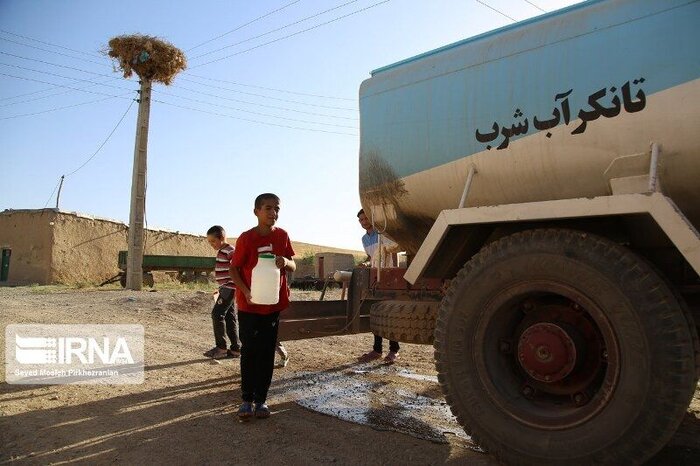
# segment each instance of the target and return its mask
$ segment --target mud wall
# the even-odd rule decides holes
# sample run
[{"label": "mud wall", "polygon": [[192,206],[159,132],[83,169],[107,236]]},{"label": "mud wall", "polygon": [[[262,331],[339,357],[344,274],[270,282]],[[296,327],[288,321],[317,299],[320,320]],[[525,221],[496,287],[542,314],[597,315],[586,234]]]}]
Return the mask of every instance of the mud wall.
[{"label": "mud wall", "polygon": [[[54,226],[52,264],[50,279],[51,283],[75,284],[80,283],[99,283],[115,275],[118,271],[117,261],[118,251],[128,249],[128,227],[124,223],[58,212]],[[213,256],[214,252],[203,236],[156,230],[146,230],[145,254]]]},{"label": "mud wall", "polygon": [[[326,252],[323,252],[315,254],[314,261],[315,276],[321,278],[325,278],[339,270],[351,270],[355,264],[355,260],[352,254]],[[321,259],[322,257],[323,269],[323,274],[321,270]]]},{"label": "mud wall", "polygon": [[[128,226],[121,222],[51,209],[33,210],[7,210],[0,213],[0,247],[12,249],[8,284],[98,284],[118,274],[117,258],[119,250],[127,250]],[[214,256],[215,252],[208,244],[203,236],[160,230],[146,230],[145,254]],[[352,267],[353,253],[359,257],[363,254],[359,252],[295,242],[293,246],[299,258],[324,251],[325,269],[331,272]],[[316,258],[313,264],[303,270],[304,274],[319,276]],[[351,252],[351,254],[336,254],[335,251]],[[228,238],[230,244],[235,244],[235,238]],[[342,264],[336,264],[337,260],[343,260]],[[336,255],[345,259],[335,259]]]},{"label": "mud wall", "polygon": [[49,277],[51,258],[53,224],[55,217],[54,211],[50,209],[26,211],[21,210],[13,211],[7,211],[0,213],[0,248],[8,248],[12,250],[10,262],[8,281],[3,283],[8,285],[43,284],[49,283]]},{"label": "mud wall", "polygon": [[[8,284],[98,284],[118,273],[117,261],[118,251],[127,249],[128,226],[120,222],[49,209],[35,210],[8,210],[0,213],[0,247],[12,249]],[[146,230],[145,254],[213,256],[214,252],[202,236],[159,230]]]}]

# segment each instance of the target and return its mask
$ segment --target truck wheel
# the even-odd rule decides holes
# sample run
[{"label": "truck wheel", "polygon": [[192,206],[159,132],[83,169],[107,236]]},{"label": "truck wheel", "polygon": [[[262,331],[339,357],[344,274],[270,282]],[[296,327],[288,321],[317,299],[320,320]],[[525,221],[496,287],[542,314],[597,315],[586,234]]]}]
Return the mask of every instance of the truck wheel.
[{"label": "truck wheel", "polygon": [[439,381],[454,414],[477,441],[507,463],[530,464],[639,464],[663,447],[680,424],[695,388],[695,362],[691,333],[681,305],[667,285],[645,262],[628,250],[604,238],[571,230],[536,230],[516,233],[488,245],[468,262],[453,281],[440,307],[434,342]]},{"label": "truck wheel", "polygon": [[370,329],[374,334],[390,340],[408,343],[433,344],[436,318],[439,304],[438,302],[382,301],[373,304],[370,310]]}]

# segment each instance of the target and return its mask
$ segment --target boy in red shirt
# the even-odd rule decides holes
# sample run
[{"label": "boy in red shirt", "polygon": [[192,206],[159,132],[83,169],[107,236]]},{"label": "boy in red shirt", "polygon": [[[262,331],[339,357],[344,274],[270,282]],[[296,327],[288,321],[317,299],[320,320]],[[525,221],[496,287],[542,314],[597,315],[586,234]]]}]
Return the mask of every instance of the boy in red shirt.
[{"label": "boy in red shirt", "polygon": [[[280,208],[280,198],[273,193],[263,193],[255,199],[254,213],[258,221],[258,226],[241,234],[237,240],[229,274],[237,287],[236,300],[238,307],[239,333],[241,344],[241,388],[243,401],[237,414],[241,420],[247,420],[254,416],[258,418],[266,418],[270,416],[270,410],[266,403],[267,394],[272,378],[280,312],[289,306],[289,292],[285,271],[295,271],[296,265],[292,258],[294,254],[288,234],[283,230],[275,226]],[[258,254],[271,253],[276,256],[275,263],[281,269],[279,299],[278,303],[273,305],[260,305],[253,303],[250,289],[252,271],[257,263]]]}]

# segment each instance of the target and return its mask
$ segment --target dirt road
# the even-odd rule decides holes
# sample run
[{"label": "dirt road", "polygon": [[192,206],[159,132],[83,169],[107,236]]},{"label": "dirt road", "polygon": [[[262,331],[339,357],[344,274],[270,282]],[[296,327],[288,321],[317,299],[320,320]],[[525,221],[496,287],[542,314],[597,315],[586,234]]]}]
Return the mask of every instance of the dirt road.
[{"label": "dirt road", "polygon": [[[240,397],[238,360],[223,360],[216,364],[200,355],[211,346],[210,293],[198,291],[173,291],[143,292],[80,290],[48,292],[40,288],[0,288],[0,320],[3,330],[7,324],[30,323],[61,323],[142,324],[145,329],[145,383],[137,385],[9,385],[3,382],[0,387],[0,463],[43,464],[79,463],[258,464],[498,464],[492,456],[478,450],[450,415],[436,381],[431,346],[403,345],[399,362],[394,366],[355,364],[354,357],[370,348],[370,335],[334,337],[286,343],[292,359],[288,367],[276,371],[269,400],[273,414],[270,420],[240,424],[234,415]],[[696,396],[678,433],[651,464],[700,464],[700,391]],[[5,348],[5,335],[2,331],[0,346]]]}]

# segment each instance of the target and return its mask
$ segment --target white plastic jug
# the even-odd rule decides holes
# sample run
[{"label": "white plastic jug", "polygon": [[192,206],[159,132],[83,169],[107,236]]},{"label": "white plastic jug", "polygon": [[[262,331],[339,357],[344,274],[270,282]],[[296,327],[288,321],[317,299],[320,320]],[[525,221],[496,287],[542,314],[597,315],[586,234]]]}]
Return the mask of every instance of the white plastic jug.
[{"label": "white plastic jug", "polygon": [[257,265],[252,269],[251,288],[252,302],[256,304],[267,305],[277,304],[279,300],[280,280],[280,270],[275,263],[275,255],[271,254],[259,254]]}]

